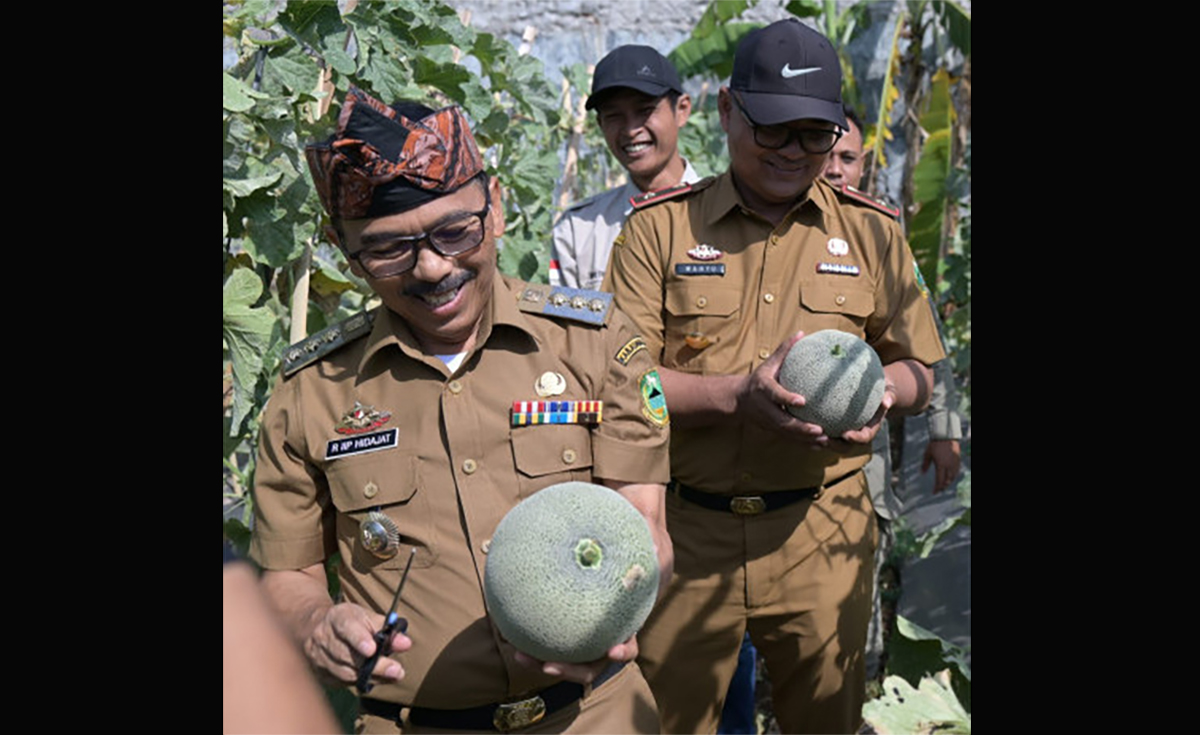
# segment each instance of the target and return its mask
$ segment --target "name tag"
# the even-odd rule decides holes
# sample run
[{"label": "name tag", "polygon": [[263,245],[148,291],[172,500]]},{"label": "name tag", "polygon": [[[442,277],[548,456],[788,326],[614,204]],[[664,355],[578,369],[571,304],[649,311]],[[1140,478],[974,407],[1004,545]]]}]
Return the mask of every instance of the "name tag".
[{"label": "name tag", "polygon": [[854,265],[848,265],[829,263],[818,263],[816,270],[818,273],[827,274],[857,276],[861,273],[858,266]]},{"label": "name tag", "polygon": [[675,265],[675,275],[715,275],[724,276],[726,272],[726,265],[722,263],[680,263]]},{"label": "name tag", "polygon": [[327,444],[325,459],[329,460],[396,447],[398,440],[398,427],[389,430],[367,434],[349,438],[331,440]]}]

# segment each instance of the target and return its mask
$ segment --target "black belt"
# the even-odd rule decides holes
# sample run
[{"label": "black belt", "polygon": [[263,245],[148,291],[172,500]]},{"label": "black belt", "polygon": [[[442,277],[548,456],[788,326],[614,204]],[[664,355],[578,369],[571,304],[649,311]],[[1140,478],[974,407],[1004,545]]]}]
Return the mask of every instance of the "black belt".
[{"label": "black belt", "polygon": [[[408,720],[414,725],[462,731],[470,730],[507,732],[534,724],[545,717],[578,701],[584,695],[585,685],[568,681],[562,681],[527,698],[513,702],[483,705],[467,709],[452,710],[411,707]],[[362,697],[360,703],[361,711],[400,723],[401,710],[405,705]],[[621,670],[625,662],[610,664],[590,685],[594,691]]]},{"label": "black belt", "polygon": [[747,495],[731,496],[705,492],[672,480],[669,486],[669,490],[685,500],[708,509],[731,512],[738,515],[755,515],[779,509],[810,498],[818,497],[821,491],[846,479],[859,471],[855,470],[822,485],[808,488],[766,492],[759,495]]}]

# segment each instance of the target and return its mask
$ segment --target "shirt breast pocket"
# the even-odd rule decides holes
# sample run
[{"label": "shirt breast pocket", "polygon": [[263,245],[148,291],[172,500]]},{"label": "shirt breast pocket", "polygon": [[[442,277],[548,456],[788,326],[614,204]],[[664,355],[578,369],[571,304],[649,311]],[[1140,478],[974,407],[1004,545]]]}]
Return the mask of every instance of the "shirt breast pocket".
[{"label": "shirt breast pocket", "polygon": [[867,320],[876,308],[873,293],[867,289],[852,287],[850,283],[842,286],[818,283],[816,284],[803,284],[800,289],[800,306],[803,311],[808,312],[804,321],[804,332],[811,333],[825,329],[835,329],[860,335],[864,334]]},{"label": "shirt breast pocket", "polygon": [[[418,548],[413,567],[428,567],[436,561],[438,549],[428,490],[422,486],[417,456],[397,450],[387,450],[362,456],[340,458],[331,462],[326,469],[326,475],[337,514],[337,533],[344,556],[348,545],[350,552],[349,564],[357,573],[375,569],[396,569],[407,563],[411,548]],[[362,532],[363,523],[374,510],[387,518],[381,522],[386,529],[389,521],[398,532],[397,552],[385,559],[367,549]]]},{"label": "shirt breast pocket", "polygon": [[665,366],[685,372],[699,372],[706,368],[710,360],[723,346],[733,349],[741,303],[741,292],[738,287],[727,284],[696,281],[668,282],[666,287],[664,336]]},{"label": "shirt breast pocket", "polygon": [[538,424],[511,428],[511,445],[522,499],[549,485],[572,481],[593,482],[593,461],[590,429],[582,425],[560,424]]}]

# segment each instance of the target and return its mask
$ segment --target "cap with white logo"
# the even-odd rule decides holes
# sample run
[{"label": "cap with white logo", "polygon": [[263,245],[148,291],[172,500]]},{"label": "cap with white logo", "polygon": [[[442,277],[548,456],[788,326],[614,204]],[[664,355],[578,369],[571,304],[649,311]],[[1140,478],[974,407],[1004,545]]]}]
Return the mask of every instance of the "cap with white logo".
[{"label": "cap with white logo", "polygon": [[752,121],[759,125],[771,125],[802,119],[817,119],[835,123],[843,129],[849,129],[842,108],[840,63],[837,53],[828,39],[796,18],[788,18],[752,31],[744,36],[737,47],[729,85],[742,103]]}]

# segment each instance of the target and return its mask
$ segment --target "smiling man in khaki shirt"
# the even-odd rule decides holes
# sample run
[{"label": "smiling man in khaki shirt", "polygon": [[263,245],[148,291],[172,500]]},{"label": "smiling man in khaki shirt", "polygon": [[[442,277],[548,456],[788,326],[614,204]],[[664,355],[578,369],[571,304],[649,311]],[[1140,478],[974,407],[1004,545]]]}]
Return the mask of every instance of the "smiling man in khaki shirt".
[{"label": "smiling man in khaki shirt", "polygon": [[[714,732],[744,631],[748,630],[766,662],[775,713],[782,732],[857,732],[864,695],[864,646],[870,609],[875,520],[862,473],[883,414],[923,409],[932,381],[928,366],[945,356],[911,256],[896,221],[868,200],[846,196],[817,178],[845,122],[841,107],[839,62],[829,40],[792,18],[747,34],[736,51],[730,85],[721,89],[718,104],[730,151],[730,171],[634,211],[616,242],[605,286],[638,327],[661,372],[673,424],[668,525],[676,555],[676,577],[639,636],[642,664],[658,702],[665,732]],[[880,355],[887,381],[882,409],[868,425],[837,438],[791,416],[782,406],[805,401],[777,383],[779,364],[800,333],[839,329],[864,338]]]},{"label": "smiling man in khaki shirt", "polygon": [[[252,556],[265,570],[263,582],[316,671],[327,681],[348,686],[370,654],[413,547],[417,552],[398,607],[408,625],[373,669],[357,732],[417,732],[428,729],[541,732],[657,732],[659,725],[652,697],[634,659],[637,637],[613,647],[604,660],[581,665],[532,661],[502,639],[489,618],[481,586],[491,534],[509,509],[544,487],[572,479],[606,484],[631,502],[648,519],[666,584],[673,558],[662,520],[669,432],[654,365],[628,320],[610,307],[608,294],[525,284],[496,273],[495,241],[504,231],[499,183],[487,176],[464,116],[456,107],[436,111],[405,100],[388,107],[359,90],[350,89],[334,137],[306,149],[315,184],[353,270],[380,296],[384,305],[310,337],[285,353],[284,372],[264,414],[254,490],[256,503]],[[324,564],[337,551],[342,600],[331,600],[326,590]],[[555,412],[566,423],[533,423],[520,420],[529,409]]]}]

